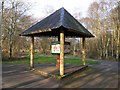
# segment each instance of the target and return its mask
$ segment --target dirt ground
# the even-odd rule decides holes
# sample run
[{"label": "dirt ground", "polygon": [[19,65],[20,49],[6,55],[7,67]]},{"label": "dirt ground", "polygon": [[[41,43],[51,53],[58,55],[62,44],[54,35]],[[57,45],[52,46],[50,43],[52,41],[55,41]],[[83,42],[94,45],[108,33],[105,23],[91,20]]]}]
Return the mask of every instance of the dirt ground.
[{"label": "dirt ground", "polygon": [[[2,67],[2,88],[118,88],[118,75],[119,77],[118,70],[118,62],[108,61],[103,60],[99,60],[99,62],[102,64],[94,65],[89,65],[88,69],[85,70],[81,72],[79,72],[73,75],[61,80],[57,80],[53,79],[50,77],[44,77],[37,73],[34,73],[28,69],[28,65],[20,64],[3,64]],[[38,67],[42,70],[48,71],[53,69],[50,67],[55,65],[49,65],[39,64],[35,66]]]}]

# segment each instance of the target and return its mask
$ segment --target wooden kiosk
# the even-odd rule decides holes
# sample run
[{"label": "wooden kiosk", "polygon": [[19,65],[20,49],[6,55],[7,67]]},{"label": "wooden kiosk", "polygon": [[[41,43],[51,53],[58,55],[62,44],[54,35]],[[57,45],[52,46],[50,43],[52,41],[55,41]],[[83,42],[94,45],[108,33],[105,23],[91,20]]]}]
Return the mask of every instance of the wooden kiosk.
[{"label": "wooden kiosk", "polygon": [[30,51],[30,68],[34,68],[34,37],[49,36],[53,36],[58,37],[58,39],[60,42],[60,66],[59,70],[60,76],[63,76],[64,74],[64,47],[65,37],[73,37],[82,38],[82,61],[84,66],[85,64],[85,38],[95,37],[81,24],[68,12],[63,8],[60,8],[60,9],[56,11],[44,19],[32,26],[20,34],[22,36],[27,36],[31,38]]},{"label": "wooden kiosk", "polygon": [[[55,41],[51,43],[51,53],[54,55],[56,55],[56,66],[59,70],[60,66],[60,41]],[[70,52],[70,42],[64,42],[64,54],[69,54]]]}]

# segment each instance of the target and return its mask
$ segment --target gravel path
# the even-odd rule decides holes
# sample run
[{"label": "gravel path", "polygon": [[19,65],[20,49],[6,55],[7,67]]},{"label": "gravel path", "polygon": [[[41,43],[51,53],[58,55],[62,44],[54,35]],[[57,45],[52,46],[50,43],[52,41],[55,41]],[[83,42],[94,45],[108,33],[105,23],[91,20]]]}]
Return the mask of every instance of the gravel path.
[{"label": "gravel path", "polygon": [[[118,62],[108,61],[103,60],[99,60],[99,62],[102,64],[96,65],[89,65],[89,67],[88,71],[84,71],[80,73],[78,73],[72,77],[71,78],[67,78],[63,80],[59,81],[60,80],[54,80],[49,77],[44,77],[38,74],[28,70],[28,65],[18,64],[14,65],[10,64],[3,64],[2,72],[3,82],[2,87],[5,88],[60,88],[58,87],[67,88],[118,88]],[[41,65],[36,65],[41,67],[43,66]],[[42,68],[45,69],[47,68]]]}]

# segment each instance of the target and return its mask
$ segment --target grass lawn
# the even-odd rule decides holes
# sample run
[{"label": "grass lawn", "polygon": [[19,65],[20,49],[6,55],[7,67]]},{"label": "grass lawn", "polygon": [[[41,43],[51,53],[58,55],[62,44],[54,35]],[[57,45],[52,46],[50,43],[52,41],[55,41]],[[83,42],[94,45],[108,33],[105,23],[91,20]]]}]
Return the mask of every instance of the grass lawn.
[{"label": "grass lawn", "polygon": [[[35,54],[34,59],[34,63],[37,64],[43,64],[48,63],[49,64],[56,63],[56,58],[54,54],[53,56],[41,55]],[[18,59],[14,60],[11,60],[3,61],[4,64],[9,64],[7,63],[12,64],[29,64],[29,59],[30,61],[29,56],[29,54],[26,58]],[[82,64],[82,60],[80,58],[76,57],[71,57],[73,58],[65,58],[65,64]],[[99,64],[99,62],[90,60],[86,60],[86,64]]]}]

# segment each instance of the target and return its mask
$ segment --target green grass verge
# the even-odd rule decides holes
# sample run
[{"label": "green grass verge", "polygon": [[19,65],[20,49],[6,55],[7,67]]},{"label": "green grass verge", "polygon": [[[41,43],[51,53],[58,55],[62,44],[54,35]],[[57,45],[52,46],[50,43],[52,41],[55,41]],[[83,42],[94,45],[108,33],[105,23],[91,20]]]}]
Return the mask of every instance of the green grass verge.
[{"label": "green grass verge", "polygon": [[[34,59],[34,63],[37,64],[46,64],[44,63],[48,64],[47,63],[49,64],[56,63],[56,57],[54,56],[49,56],[45,55],[41,56],[36,54]],[[29,64],[29,59],[30,61],[29,57],[28,55],[28,57],[20,59],[12,60],[6,60],[4,61],[3,59],[3,64]],[[65,58],[65,64],[82,64],[82,60],[81,59],[77,57],[78,58],[74,57],[71,57],[73,58]],[[86,64],[99,64],[99,62],[90,60],[86,60]]]}]

